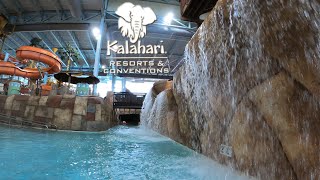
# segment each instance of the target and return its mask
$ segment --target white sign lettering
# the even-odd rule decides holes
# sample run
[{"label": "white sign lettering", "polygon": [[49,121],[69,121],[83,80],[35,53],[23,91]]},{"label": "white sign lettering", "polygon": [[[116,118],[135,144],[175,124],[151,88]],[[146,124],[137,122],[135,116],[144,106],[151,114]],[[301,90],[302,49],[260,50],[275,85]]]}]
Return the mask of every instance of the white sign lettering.
[{"label": "white sign lettering", "polygon": [[[121,32],[122,36],[130,39],[120,43],[116,40],[112,41],[107,41],[107,56],[111,56],[109,63],[109,67],[104,69],[104,73],[108,74],[121,73],[132,73],[155,74],[166,74],[170,73],[170,70],[168,64],[163,63],[169,59],[163,55],[166,55],[167,53],[163,44],[163,41],[161,41],[156,45],[149,44],[145,45],[141,43],[141,39],[145,37],[147,32],[147,25],[154,23],[157,19],[155,14],[151,8],[147,7],[143,7],[127,2],[118,7],[115,13],[119,16],[118,27]],[[119,57],[113,56],[111,54],[119,55],[123,55]],[[155,59],[161,60],[155,63]],[[158,57],[155,55],[161,55],[163,56]],[[132,56],[134,55],[143,55],[141,56]],[[130,62],[126,60],[131,59]],[[147,61],[141,61],[142,59]]]},{"label": "white sign lettering", "polygon": [[119,45],[117,40],[112,42],[108,41],[107,46],[107,55],[110,56],[112,51],[113,52],[119,54],[160,54],[165,54],[164,46],[162,45],[145,45],[141,44],[141,41],[138,41],[137,44],[130,44],[130,46],[128,41],[126,41],[124,45]]}]

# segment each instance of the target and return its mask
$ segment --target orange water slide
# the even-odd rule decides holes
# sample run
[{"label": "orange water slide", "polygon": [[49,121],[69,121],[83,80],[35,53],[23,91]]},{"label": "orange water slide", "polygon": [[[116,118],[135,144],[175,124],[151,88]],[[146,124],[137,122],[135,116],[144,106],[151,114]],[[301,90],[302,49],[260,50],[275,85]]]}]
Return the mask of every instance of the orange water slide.
[{"label": "orange water slide", "polygon": [[[23,46],[16,50],[16,56],[17,58],[20,62],[26,59],[28,59],[38,61],[48,65],[50,67],[46,68],[41,68],[41,73],[47,72],[49,74],[59,73],[61,70],[61,61],[59,57],[53,53],[43,49],[35,47],[29,46]],[[18,67],[14,64],[10,62],[8,62],[0,61],[0,74],[12,75],[24,77],[33,79],[37,79],[41,78],[41,75],[37,68],[26,68],[22,69]],[[3,59],[4,57],[0,55],[0,58]]]}]

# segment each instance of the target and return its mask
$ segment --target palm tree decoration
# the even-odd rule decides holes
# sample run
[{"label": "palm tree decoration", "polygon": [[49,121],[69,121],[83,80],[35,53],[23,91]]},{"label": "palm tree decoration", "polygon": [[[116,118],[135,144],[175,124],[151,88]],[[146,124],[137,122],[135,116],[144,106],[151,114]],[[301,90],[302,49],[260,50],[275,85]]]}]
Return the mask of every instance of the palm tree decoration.
[{"label": "palm tree decoration", "polygon": [[[66,44],[66,47],[58,50],[58,54],[60,55],[61,60],[67,60],[68,62],[67,67],[67,71],[70,71],[71,63],[72,61],[75,64],[77,64],[80,57],[79,52],[73,47],[69,44]],[[71,74],[69,73],[67,73],[69,77],[68,80],[68,86],[70,89]]]},{"label": "palm tree decoration", "polygon": [[70,70],[71,62],[71,61],[75,63],[78,63],[78,61],[80,58],[79,52],[73,47],[69,44],[67,44],[65,48],[59,49],[58,53],[60,56],[61,60],[66,60],[68,61],[67,70],[68,71]]},{"label": "palm tree decoration", "polygon": [[[38,95],[39,95],[40,89],[40,85],[43,81],[43,75],[41,71],[40,67],[38,67],[39,73],[40,71],[41,79],[37,80],[36,81],[32,80],[29,81],[29,85],[28,85],[32,90],[33,91],[35,87],[35,94]],[[31,39],[30,42],[29,46],[31,46],[39,48],[43,48],[42,44],[41,46],[42,39],[35,37]],[[29,59],[31,60],[28,60],[27,66],[30,68],[36,68],[37,66],[37,65],[36,61]]]},{"label": "palm tree decoration", "polygon": [[42,41],[42,39],[38,38],[32,38],[30,42],[31,42],[30,46],[41,48],[42,48],[44,47],[40,44]]}]

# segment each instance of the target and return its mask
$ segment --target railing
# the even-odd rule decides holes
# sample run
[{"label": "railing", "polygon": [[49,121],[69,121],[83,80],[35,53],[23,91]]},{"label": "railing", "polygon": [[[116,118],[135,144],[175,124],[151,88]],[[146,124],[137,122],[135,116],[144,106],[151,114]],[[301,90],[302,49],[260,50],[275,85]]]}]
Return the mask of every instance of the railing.
[{"label": "railing", "polygon": [[128,109],[141,109],[146,94],[134,94],[127,92],[122,92],[118,93],[114,93],[113,100],[113,108],[115,109],[119,109],[123,108]]},{"label": "railing", "polygon": [[12,116],[8,116],[4,114],[0,114],[0,123],[10,125],[16,125],[32,127],[38,127],[48,129],[57,129],[57,126],[53,124],[49,123],[39,122],[34,121],[21,118],[19,118]]}]

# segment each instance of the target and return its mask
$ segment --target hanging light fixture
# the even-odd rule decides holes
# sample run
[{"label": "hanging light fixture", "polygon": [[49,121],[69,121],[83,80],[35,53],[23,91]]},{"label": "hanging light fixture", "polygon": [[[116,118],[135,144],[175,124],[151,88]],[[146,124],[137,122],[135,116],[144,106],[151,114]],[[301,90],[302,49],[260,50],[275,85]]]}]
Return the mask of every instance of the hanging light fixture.
[{"label": "hanging light fixture", "polygon": [[99,28],[98,27],[94,27],[92,30],[93,35],[95,38],[97,40],[101,39],[101,33]]},{"label": "hanging light fixture", "polygon": [[164,24],[169,25],[171,25],[171,23],[174,17],[174,14],[170,12],[170,13],[167,14],[164,19]]}]

